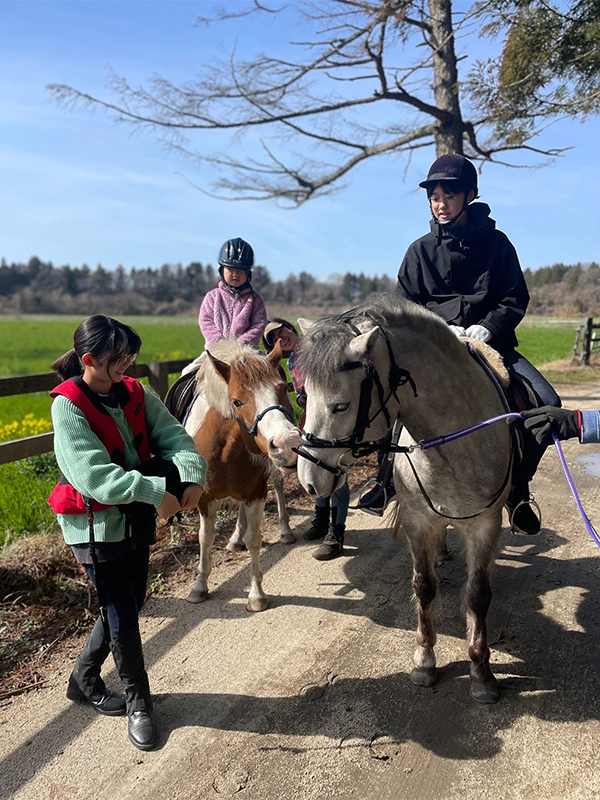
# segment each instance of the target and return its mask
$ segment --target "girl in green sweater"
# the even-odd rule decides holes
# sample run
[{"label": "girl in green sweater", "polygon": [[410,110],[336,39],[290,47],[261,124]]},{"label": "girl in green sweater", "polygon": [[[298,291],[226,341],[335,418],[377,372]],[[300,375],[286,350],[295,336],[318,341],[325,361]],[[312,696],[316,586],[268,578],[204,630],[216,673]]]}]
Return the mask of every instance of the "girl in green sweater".
[{"label": "girl in green sweater", "polygon": [[[92,315],[81,323],[74,334],[74,349],[60,357],[52,367],[64,381],[51,394],[55,453],[62,475],[49,500],[58,517],[64,537],[98,590],[101,613],[70,677],[66,696],[71,700],[89,705],[100,713],[114,716],[127,714],[129,738],[136,747],[145,750],[153,748],[157,735],[152,715],[152,702],[143,656],[137,616],[146,596],[150,544],[154,543],[156,520],[196,506],[206,481],[206,462],[198,453],[190,437],[159,400],[136,380],[124,375],[139,351],[142,341],[130,327],[104,315]],[[101,668],[110,651],[126,693],[124,698],[106,689],[100,674]]]}]

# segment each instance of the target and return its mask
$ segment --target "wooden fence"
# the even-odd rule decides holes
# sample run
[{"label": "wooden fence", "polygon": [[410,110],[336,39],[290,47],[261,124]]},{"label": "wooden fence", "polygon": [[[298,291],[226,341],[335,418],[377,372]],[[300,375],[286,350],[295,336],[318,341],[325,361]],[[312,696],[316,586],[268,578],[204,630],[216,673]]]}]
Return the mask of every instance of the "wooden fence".
[{"label": "wooden fence", "polygon": [[[144,364],[136,364],[127,370],[126,374],[136,378],[147,378],[151,390],[163,400],[169,388],[169,374],[180,372],[189,362],[189,358],[184,360],[155,361]],[[53,432],[0,443],[0,464],[7,463],[31,456],[50,452],[53,448]],[[38,392],[50,392],[59,382],[54,372],[34,375],[0,378],[0,397],[13,396]]]},{"label": "wooden fence", "polygon": [[571,364],[576,361],[584,365],[589,365],[591,356],[595,352],[600,351],[600,339],[595,332],[600,329],[600,324],[594,323],[594,317],[588,317],[583,325],[577,329]]}]

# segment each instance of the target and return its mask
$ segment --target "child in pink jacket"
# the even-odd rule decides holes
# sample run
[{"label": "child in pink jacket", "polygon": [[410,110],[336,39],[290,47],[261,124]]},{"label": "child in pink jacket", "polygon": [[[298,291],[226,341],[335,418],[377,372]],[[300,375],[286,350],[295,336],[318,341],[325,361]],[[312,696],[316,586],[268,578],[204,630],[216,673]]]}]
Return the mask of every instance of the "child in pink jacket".
[{"label": "child in pink jacket", "polygon": [[240,237],[226,241],[222,247],[219,258],[219,272],[221,279],[217,287],[206,294],[199,311],[199,324],[207,349],[218,340],[225,338],[235,338],[258,348],[266,323],[267,317],[263,299],[251,288],[251,269],[254,263],[254,255],[252,247]]}]

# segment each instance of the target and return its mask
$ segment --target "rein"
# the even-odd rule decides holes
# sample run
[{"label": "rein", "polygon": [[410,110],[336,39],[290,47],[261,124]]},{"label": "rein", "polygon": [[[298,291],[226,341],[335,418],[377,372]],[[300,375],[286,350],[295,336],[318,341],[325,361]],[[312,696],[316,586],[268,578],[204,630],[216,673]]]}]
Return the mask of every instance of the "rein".
[{"label": "rein", "polygon": [[281,405],[272,405],[267,407],[256,416],[252,428],[248,429],[239,418],[236,413],[235,408],[230,400],[230,406],[234,417],[240,428],[255,438],[257,434],[257,429],[260,422],[269,411],[276,410],[280,411],[287,415],[290,420],[294,423],[294,416],[293,412]]}]

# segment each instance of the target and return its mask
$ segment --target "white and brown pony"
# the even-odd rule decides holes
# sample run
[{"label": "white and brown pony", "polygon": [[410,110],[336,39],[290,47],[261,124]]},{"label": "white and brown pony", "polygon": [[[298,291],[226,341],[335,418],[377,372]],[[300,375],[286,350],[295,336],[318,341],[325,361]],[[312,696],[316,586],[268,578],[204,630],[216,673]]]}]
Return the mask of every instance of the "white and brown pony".
[{"label": "white and brown pony", "polygon": [[[404,426],[399,445],[405,446],[462,429],[505,412],[501,397],[490,378],[440,317],[417,305],[391,295],[382,295],[337,318],[326,318],[311,325],[300,321],[304,334],[298,353],[299,368],[306,374],[307,407],[297,477],[312,497],[326,497],[336,490],[364,444],[380,441],[397,418]],[[438,589],[436,553],[444,550],[447,525],[455,526],[464,539],[468,572],[465,595],[472,697],[481,702],[492,703],[500,699],[497,684],[490,668],[486,620],[491,597],[490,572],[501,528],[502,510],[509,489],[511,466],[511,432],[503,422],[436,448],[395,455],[394,478],[397,494],[397,520],[392,533],[406,535],[413,560],[413,584],[418,610],[417,645],[411,679],[416,685],[431,686],[436,682],[434,603]]]},{"label": "white and brown pony", "polygon": [[237,525],[227,548],[235,551],[245,546],[251,555],[252,577],[247,607],[251,611],[263,611],[267,606],[267,598],[263,591],[259,555],[261,544],[260,526],[266,500],[268,484],[273,468],[286,472],[295,471],[296,455],[290,448],[297,440],[298,431],[293,422],[293,410],[284,382],[277,369],[282,351],[277,345],[266,358],[253,348],[234,340],[222,340],[212,346],[209,357],[197,373],[197,395],[185,426],[208,464],[207,483],[198,507],[201,521],[199,534],[200,550],[199,573],[186,600],[199,604],[208,598],[208,579],[211,569],[211,554],[215,533],[216,512],[223,498],[232,498],[240,503]]}]

